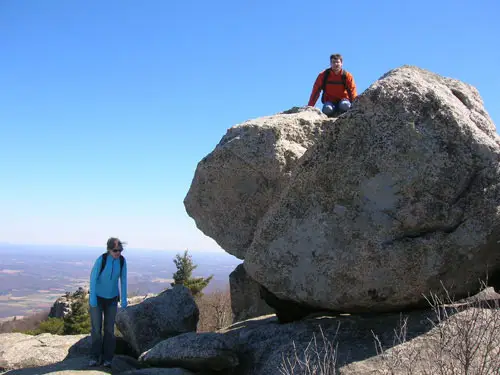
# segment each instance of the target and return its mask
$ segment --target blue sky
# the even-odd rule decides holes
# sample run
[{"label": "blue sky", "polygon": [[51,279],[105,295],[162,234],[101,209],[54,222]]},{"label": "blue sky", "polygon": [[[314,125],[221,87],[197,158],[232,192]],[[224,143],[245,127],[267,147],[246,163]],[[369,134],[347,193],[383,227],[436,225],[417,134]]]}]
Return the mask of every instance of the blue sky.
[{"label": "blue sky", "polygon": [[344,68],[352,72],[360,93],[388,70],[404,64],[416,65],[443,75],[459,79],[477,87],[494,122],[500,125],[500,110],[498,103],[500,50],[498,46],[500,1],[486,0],[476,3],[462,1],[423,1],[407,3],[401,1],[351,2],[242,0],[238,1],[95,1],[42,1],[2,0],[0,8],[0,242],[101,246],[109,236],[119,236],[136,248],[209,250],[220,249],[215,242],[201,233],[184,209],[183,200],[188,190],[198,161],[211,151],[229,127],[249,119],[272,114],[307,103],[314,79],[327,64],[330,53],[344,54]]}]

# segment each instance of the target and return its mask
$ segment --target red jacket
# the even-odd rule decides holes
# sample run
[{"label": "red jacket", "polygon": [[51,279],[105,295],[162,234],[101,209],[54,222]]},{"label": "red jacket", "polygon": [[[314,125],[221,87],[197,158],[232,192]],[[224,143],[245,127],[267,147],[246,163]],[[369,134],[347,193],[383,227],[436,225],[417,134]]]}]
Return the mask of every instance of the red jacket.
[{"label": "red jacket", "polygon": [[[353,77],[349,72],[343,70],[338,74],[336,74],[332,71],[330,71],[324,94],[324,102],[330,102],[337,103],[343,99],[347,99],[352,102],[357,96],[356,86]],[[323,79],[326,70],[323,70],[318,76],[314,84],[309,101],[308,106],[314,106],[319,98],[322,89]],[[345,72],[346,76],[346,85],[351,91],[352,96],[350,99],[348,91],[344,86],[342,82],[342,72]]]}]

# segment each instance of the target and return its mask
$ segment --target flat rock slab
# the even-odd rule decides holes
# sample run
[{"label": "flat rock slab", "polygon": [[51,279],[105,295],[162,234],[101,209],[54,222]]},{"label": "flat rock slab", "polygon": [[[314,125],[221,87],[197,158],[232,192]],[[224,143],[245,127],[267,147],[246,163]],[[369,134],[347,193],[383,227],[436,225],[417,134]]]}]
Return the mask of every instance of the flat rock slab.
[{"label": "flat rock slab", "polygon": [[21,368],[34,367],[48,365],[62,361],[68,356],[73,355],[85,355],[89,351],[87,335],[62,335],[42,334],[34,336],[20,333],[6,333],[0,335],[0,369],[11,370]]},{"label": "flat rock slab", "polygon": [[78,375],[102,375],[111,373],[110,369],[103,367],[88,367],[90,357],[77,357],[44,366],[12,370],[2,373],[6,375]]}]

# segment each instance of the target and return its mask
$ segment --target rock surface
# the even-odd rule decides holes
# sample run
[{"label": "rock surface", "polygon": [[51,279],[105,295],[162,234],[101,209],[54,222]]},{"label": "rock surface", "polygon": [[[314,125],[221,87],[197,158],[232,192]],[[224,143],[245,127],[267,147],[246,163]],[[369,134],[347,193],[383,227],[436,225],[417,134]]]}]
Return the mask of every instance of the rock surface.
[{"label": "rock surface", "polygon": [[119,311],[116,317],[116,324],[125,339],[130,345],[137,356],[146,351],[162,340],[187,332],[196,331],[197,325],[199,318],[199,310],[188,288],[178,285],[161,293],[154,297],[148,298],[136,305],[130,306],[125,309]]},{"label": "rock surface", "polygon": [[71,306],[73,302],[79,299],[87,299],[88,297],[89,290],[85,288],[80,287],[78,290],[73,293],[67,293],[56,300],[51,308],[49,313],[49,317],[56,318],[64,318],[70,314],[72,310]]},{"label": "rock surface", "polygon": [[146,368],[148,369],[143,369],[127,372],[122,373],[122,375],[205,375],[202,373],[194,373],[188,370],[180,368]]},{"label": "rock surface", "polygon": [[84,341],[85,335],[60,336],[49,334],[42,334],[35,336],[18,333],[6,333],[0,335],[0,371],[43,366],[53,364],[61,361],[66,358],[71,351],[76,355],[84,355],[89,353],[90,348],[78,344]]},{"label": "rock surface", "polygon": [[244,266],[250,276],[278,297],[320,308],[350,312],[376,311],[380,312],[411,308],[427,304],[422,294],[441,290],[441,281],[457,299],[469,295],[478,289],[478,280],[500,268],[500,254],[497,243],[500,239],[500,142],[494,126],[484,108],[478,92],[467,84],[442,77],[418,68],[405,66],[391,71],[373,84],[359,97],[353,109],[339,118],[301,158],[279,200],[259,222],[253,241],[245,254]]},{"label": "rock surface", "polygon": [[209,370],[219,371],[236,367],[239,363],[237,354],[227,344],[223,336],[216,333],[196,333],[192,332],[177,336],[159,343],[148,351],[142,354],[138,360],[146,364],[157,367],[179,367],[194,371]]},{"label": "rock surface", "polygon": [[71,312],[71,303],[68,298],[69,297],[63,296],[56,300],[51,308],[48,316],[52,318],[64,318],[70,314]]},{"label": "rock surface", "polygon": [[140,369],[142,369],[144,366],[141,365],[137,359],[129,356],[123,355],[117,355],[115,354],[112,360],[112,364],[111,369],[113,374],[128,372]]},{"label": "rock surface", "polygon": [[[281,373],[297,374],[308,373],[295,358],[309,358],[309,366],[319,365],[318,360],[330,362],[329,371],[323,370],[320,374],[333,373],[331,365],[335,366],[338,374],[349,375],[388,373],[420,373],[405,371],[413,365],[415,372],[445,360],[447,366],[457,369],[461,367],[460,356],[468,354],[464,343],[469,342],[469,350],[478,350],[470,357],[476,366],[486,357],[490,366],[500,365],[500,312],[497,308],[485,309],[470,307],[446,309],[446,314],[437,315],[435,310],[430,308],[406,313],[360,314],[312,315],[300,321],[281,325],[275,317],[262,317],[237,323],[216,333],[185,334],[168,339],[158,344],[141,358],[142,362],[159,365],[177,365],[206,371],[222,355],[236,356],[238,360],[234,365],[218,373],[226,375],[273,375]],[[381,348],[387,355],[397,357],[398,361],[390,362],[393,372],[386,372],[387,358],[378,354]],[[404,336],[397,338],[394,333],[404,332]],[[291,371],[289,365],[295,365],[295,371]],[[439,373],[438,367],[429,373]],[[446,319],[446,324],[441,324]]]},{"label": "rock surface", "polygon": [[444,324],[439,324],[423,335],[418,336],[410,340],[395,340],[399,345],[378,348],[379,355],[370,357],[364,360],[347,365],[342,368],[341,374],[349,375],[398,374],[440,374],[445,373],[464,374],[468,373],[497,375],[500,368],[500,311],[497,304],[497,309],[470,308],[450,316]]},{"label": "rock surface", "polygon": [[9,375],[82,375],[106,375],[111,373],[108,368],[102,367],[89,368],[88,366],[89,358],[82,356],[69,359],[66,359],[60,362],[42,366],[12,370],[8,371],[4,373],[0,372],[0,374]]},{"label": "rock surface", "polygon": [[322,133],[323,128],[333,122],[315,108],[293,109],[274,115],[251,120],[230,128],[213,151],[199,162],[190,188],[184,202],[187,213],[194,219],[198,228],[204,233],[212,238],[229,253],[241,259],[245,258],[245,252],[251,241],[258,222],[276,200],[289,179],[292,171],[298,160]]},{"label": "rock surface", "polygon": [[[280,324],[276,317],[263,317],[239,322],[216,333],[187,333],[164,340],[142,355],[140,362],[121,356],[115,357],[113,373],[120,373],[124,375],[212,375],[273,375],[281,373],[306,373],[302,365],[293,359],[308,357],[310,366],[318,365],[318,359],[327,359],[327,363],[335,359],[336,373],[343,375],[372,375],[378,373],[406,373],[410,366],[414,373],[443,362],[450,368],[459,369],[464,355],[473,349],[473,355],[469,357],[473,370],[487,357],[487,364],[497,369],[500,362],[500,309],[496,308],[487,309],[467,306],[463,308],[445,308],[447,312],[440,315],[441,321],[446,317],[446,324],[440,324],[434,309],[424,309],[407,313],[312,315],[300,321],[288,324]],[[87,368],[88,356],[83,355],[64,359],[60,362],[42,366],[8,371],[7,375],[101,375],[111,372],[103,367]],[[182,367],[170,368],[146,368],[120,372],[131,367],[148,365],[148,361],[157,365],[184,366],[201,371],[193,371]],[[403,327],[405,335],[400,346],[394,335]],[[472,299],[477,306],[477,299],[491,298],[491,292],[485,292]],[[380,344],[385,356],[378,355],[374,343]],[[295,365],[295,372],[286,371],[289,365]],[[432,368],[429,373],[439,373],[439,368]],[[15,343],[13,335],[10,344]],[[219,371],[213,372],[216,367]]]},{"label": "rock surface", "polygon": [[264,315],[268,315],[274,313],[274,311],[265,301],[260,294],[260,285],[251,278],[249,277],[244,268],[243,264],[239,264],[229,276],[229,280],[231,297],[231,305],[233,316],[233,322],[236,322]]}]

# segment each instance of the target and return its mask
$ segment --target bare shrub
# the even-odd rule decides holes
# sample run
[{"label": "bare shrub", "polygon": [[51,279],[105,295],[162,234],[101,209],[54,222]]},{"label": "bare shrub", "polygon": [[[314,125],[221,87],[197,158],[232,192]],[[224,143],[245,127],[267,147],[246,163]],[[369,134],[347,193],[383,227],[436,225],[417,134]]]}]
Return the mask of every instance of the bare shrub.
[{"label": "bare shrub", "polygon": [[42,321],[45,321],[48,317],[50,311],[42,311],[31,314],[30,316],[26,316],[22,318],[14,318],[11,320],[0,323],[0,333],[4,333],[21,332],[29,331],[37,329]]},{"label": "bare shrub", "polygon": [[336,370],[337,356],[337,342],[336,338],[340,325],[339,323],[334,339],[327,339],[320,325],[320,339],[319,343],[315,333],[304,350],[297,349],[295,342],[292,343],[293,347],[293,353],[291,357],[283,355],[279,371],[283,375],[335,375],[340,373]]},{"label": "bare shrub", "polygon": [[470,303],[454,303],[445,288],[445,297],[440,297],[436,294],[431,294],[427,299],[432,307],[434,318],[431,322],[432,328],[426,335],[418,337],[410,341],[406,342],[406,320],[402,320],[399,328],[396,332],[394,346],[389,350],[384,349],[379,338],[375,335],[376,350],[382,367],[378,370],[378,374],[393,374],[452,375],[464,374],[471,375],[491,375],[500,373],[500,312],[498,303],[490,303],[478,301]]},{"label": "bare shrub", "polygon": [[222,290],[218,289],[210,293],[208,293],[196,298],[196,302],[200,311],[200,317],[198,325],[198,332],[210,332],[219,330],[232,324],[232,319],[231,298],[229,289],[226,288]]},{"label": "bare shrub", "polygon": [[376,350],[383,365],[381,369],[379,369],[379,373],[392,375],[399,374],[413,374],[413,368],[419,355],[418,351],[405,350],[405,347],[401,345],[406,343],[408,318],[401,315],[399,326],[394,331],[394,336],[392,346],[390,353],[384,350],[380,339],[374,334]]}]

